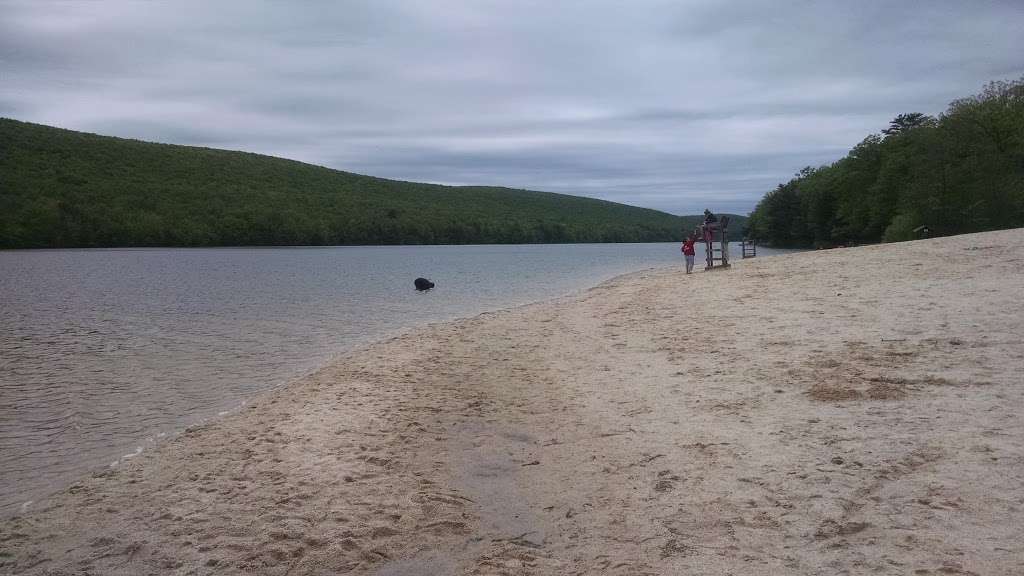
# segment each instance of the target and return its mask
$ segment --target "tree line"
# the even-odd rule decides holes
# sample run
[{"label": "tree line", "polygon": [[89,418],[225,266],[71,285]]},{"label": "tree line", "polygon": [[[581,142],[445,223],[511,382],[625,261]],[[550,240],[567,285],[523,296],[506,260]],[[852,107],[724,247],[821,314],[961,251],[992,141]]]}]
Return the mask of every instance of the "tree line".
[{"label": "tree line", "polygon": [[843,158],[827,166],[805,168],[762,198],[749,219],[747,236],[776,247],[824,247],[905,240],[1024,226],[1024,78],[1014,81],[989,82],[979,94],[954,101],[938,118],[918,113],[899,114],[881,133],[869,135]]}]

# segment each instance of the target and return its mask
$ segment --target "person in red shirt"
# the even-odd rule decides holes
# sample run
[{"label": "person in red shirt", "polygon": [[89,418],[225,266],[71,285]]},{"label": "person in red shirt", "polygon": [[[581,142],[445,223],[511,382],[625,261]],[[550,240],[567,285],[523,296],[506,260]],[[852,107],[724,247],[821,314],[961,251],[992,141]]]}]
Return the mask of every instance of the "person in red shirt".
[{"label": "person in red shirt", "polygon": [[683,243],[681,250],[685,258],[686,264],[686,273],[690,274],[694,266],[695,252],[694,247],[695,239],[691,234]]}]

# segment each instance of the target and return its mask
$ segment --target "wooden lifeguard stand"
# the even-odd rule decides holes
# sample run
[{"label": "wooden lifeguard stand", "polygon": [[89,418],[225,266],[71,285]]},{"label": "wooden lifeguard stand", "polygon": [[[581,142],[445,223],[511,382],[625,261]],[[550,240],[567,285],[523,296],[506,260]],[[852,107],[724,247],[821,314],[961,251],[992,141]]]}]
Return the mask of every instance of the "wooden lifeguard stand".
[{"label": "wooden lifeguard stand", "polygon": [[729,267],[728,234],[728,229],[729,217],[724,216],[717,222],[707,222],[701,225],[700,231],[705,242],[706,250],[706,266],[705,271],[709,270]]}]

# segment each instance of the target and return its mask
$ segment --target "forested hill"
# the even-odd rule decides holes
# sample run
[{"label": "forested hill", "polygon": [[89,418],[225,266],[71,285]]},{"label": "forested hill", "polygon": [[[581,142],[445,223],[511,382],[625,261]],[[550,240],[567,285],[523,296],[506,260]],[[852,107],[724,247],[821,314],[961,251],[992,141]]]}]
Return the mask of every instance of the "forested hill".
[{"label": "forested hill", "polygon": [[749,220],[749,235],[763,242],[782,247],[817,247],[902,240],[1009,228],[1024,227],[1024,78],[1014,82],[991,82],[980,94],[954,101],[938,119],[918,113],[899,114],[882,133],[870,135],[836,163],[816,168],[804,168],[796,177],[764,196]]},{"label": "forested hill", "polygon": [[692,229],[700,217],[685,217],[583,197],[494,187],[455,187],[388,180],[344,172],[278,158],[240,152],[144,142],[83,133],[0,118],[0,248],[41,247],[401,244],[581,242],[635,242],[680,240],[683,229]]}]

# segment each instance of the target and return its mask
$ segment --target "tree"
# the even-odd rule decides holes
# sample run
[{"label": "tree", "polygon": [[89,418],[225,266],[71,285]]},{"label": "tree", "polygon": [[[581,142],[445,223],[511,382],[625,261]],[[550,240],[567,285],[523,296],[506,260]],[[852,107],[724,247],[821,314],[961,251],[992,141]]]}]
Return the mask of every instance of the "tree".
[{"label": "tree", "polygon": [[900,114],[890,122],[890,127],[881,131],[887,136],[893,136],[905,133],[913,129],[924,126],[934,126],[936,122],[936,118],[920,113],[910,113]]}]

